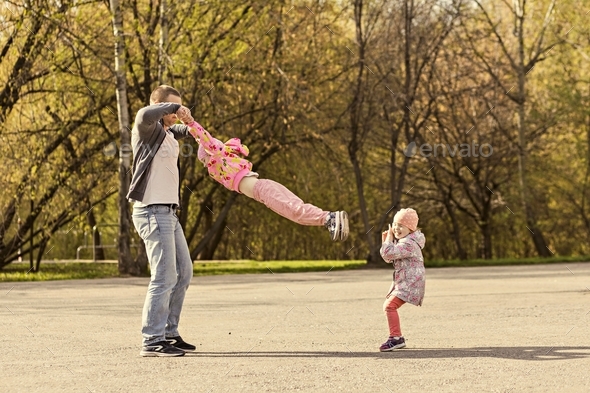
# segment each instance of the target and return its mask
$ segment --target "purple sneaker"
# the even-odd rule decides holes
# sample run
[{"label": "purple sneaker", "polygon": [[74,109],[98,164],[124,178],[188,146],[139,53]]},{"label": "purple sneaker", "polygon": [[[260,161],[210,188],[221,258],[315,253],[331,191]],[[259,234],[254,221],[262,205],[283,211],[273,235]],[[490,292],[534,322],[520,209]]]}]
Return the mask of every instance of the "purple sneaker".
[{"label": "purple sneaker", "polygon": [[382,352],[388,351],[392,351],[396,349],[400,349],[406,347],[406,345],[404,337],[399,337],[401,338],[396,339],[393,337],[389,337],[387,341],[380,346],[379,350]]}]

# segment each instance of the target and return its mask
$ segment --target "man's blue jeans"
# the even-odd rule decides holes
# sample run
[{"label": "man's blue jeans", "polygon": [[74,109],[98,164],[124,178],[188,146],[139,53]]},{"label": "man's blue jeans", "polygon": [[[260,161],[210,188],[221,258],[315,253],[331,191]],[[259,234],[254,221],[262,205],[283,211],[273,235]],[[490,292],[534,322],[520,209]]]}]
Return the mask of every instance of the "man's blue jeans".
[{"label": "man's blue jeans", "polygon": [[145,244],[151,272],[151,278],[144,305],[142,316],[142,326],[143,344],[147,345],[164,340],[166,336],[178,336],[178,325],[186,291],[190,283],[193,274],[191,257],[183,231],[174,210],[167,206],[153,205],[146,207],[134,207],[132,216],[134,225]]}]

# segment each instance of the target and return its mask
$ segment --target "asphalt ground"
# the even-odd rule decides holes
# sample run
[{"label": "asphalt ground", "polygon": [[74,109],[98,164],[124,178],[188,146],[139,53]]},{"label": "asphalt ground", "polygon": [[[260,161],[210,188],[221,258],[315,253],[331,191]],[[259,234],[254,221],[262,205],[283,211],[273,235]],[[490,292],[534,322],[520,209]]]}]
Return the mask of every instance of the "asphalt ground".
[{"label": "asphalt ground", "polygon": [[563,264],[523,266],[427,269],[426,296],[422,307],[404,305],[399,312],[408,348],[381,354],[377,348],[389,336],[382,305],[391,280],[391,269],[272,274],[194,277],[187,295],[180,325],[182,337],[197,346],[197,351],[178,358],[141,358],[141,312],[149,279],[138,278],[6,283],[0,283],[0,392],[385,392],[590,392],[590,263]]}]

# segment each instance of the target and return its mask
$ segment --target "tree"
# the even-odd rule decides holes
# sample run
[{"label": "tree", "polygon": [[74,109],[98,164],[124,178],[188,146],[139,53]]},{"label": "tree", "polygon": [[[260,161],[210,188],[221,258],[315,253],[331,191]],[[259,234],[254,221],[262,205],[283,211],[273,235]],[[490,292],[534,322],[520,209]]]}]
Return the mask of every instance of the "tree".
[{"label": "tree", "polygon": [[[70,224],[69,234],[77,219],[84,218],[93,204],[100,203],[113,194],[104,187],[111,175],[108,162],[100,153],[111,136],[101,120],[102,112],[115,102],[114,94],[102,94],[94,86],[100,79],[102,70],[100,64],[83,61],[84,48],[77,48],[68,38],[70,24],[62,22],[70,9],[67,5],[51,5],[44,8],[45,2],[28,2],[27,7],[14,3],[4,7],[6,33],[0,56],[1,72],[8,70],[6,84],[1,87],[3,138],[5,142],[2,146],[3,165],[8,165],[2,182],[4,192],[1,200],[0,267],[4,266],[23,255],[37,253],[35,266],[31,266],[31,271],[38,271],[41,259],[49,257],[56,246],[48,247],[53,236],[61,228]],[[94,78],[88,78],[87,73],[92,73]]]},{"label": "tree", "polygon": [[110,0],[110,9],[112,14],[113,32],[115,39],[115,65],[117,108],[117,112],[119,123],[119,129],[120,141],[122,149],[119,155],[119,189],[118,200],[119,222],[118,249],[119,271],[122,274],[140,275],[142,273],[137,265],[132,259],[130,249],[130,231],[131,227],[130,223],[128,202],[126,198],[129,189],[130,181],[130,155],[128,151],[124,151],[125,147],[130,146],[131,139],[130,132],[129,110],[128,105],[126,75],[125,46],[121,6],[118,0]]},{"label": "tree", "polygon": [[[517,257],[538,254],[539,241],[529,241],[538,228],[552,253],[587,253],[590,233],[590,169],[588,154],[588,68],[587,17],[569,2],[493,1],[381,0],[377,1],[288,3],[283,0],[227,2],[216,0],[204,2],[136,1],[119,3],[121,22],[125,21],[124,48],[120,46],[120,76],[125,77],[128,109],[117,107],[113,45],[123,35],[104,34],[104,21],[114,16],[110,8],[93,3],[8,0],[0,10],[0,119],[2,123],[0,221],[0,267],[28,254],[34,271],[45,258],[71,258],[90,222],[98,225],[119,221],[127,164],[113,155],[127,130],[119,121],[146,105],[155,85],[164,82],[177,87],[197,120],[219,138],[239,137],[250,149],[250,158],[262,176],[281,182],[305,200],[329,210],[348,210],[351,222],[349,242],[333,244],[322,228],[299,227],[253,201],[223,188],[211,180],[196,156],[196,143],[190,140],[181,141],[181,221],[194,258],[312,259],[317,258],[366,258],[378,262],[379,233],[399,207],[415,206],[430,243],[424,252],[428,258]],[[489,142],[495,150],[490,157],[435,157],[402,154],[411,143],[457,145]],[[133,269],[146,269],[145,250],[140,247]],[[127,221],[120,230],[142,243]],[[537,228],[528,223],[524,200]]]},{"label": "tree", "polygon": [[[380,234],[387,219],[400,209],[411,157],[401,154],[403,147],[418,140],[425,131],[435,102],[426,92],[438,54],[461,12],[462,1],[454,1],[443,8],[437,0],[417,3],[411,0],[397,2],[385,1],[373,3],[354,1],[355,40],[358,57],[354,64],[355,75],[351,80],[348,110],[350,117],[348,140],[348,151],[356,182],[357,191],[366,240],[369,246],[369,263],[379,263]],[[388,202],[379,197],[379,205],[386,205],[388,209],[380,208],[376,225],[371,225],[360,158],[364,152],[366,143],[382,154],[377,156],[379,162],[372,163],[374,170],[370,172],[375,176],[383,171],[382,157],[389,153]],[[381,149],[383,139],[388,141],[387,149]]]},{"label": "tree", "polygon": [[[527,111],[527,81],[528,75],[538,62],[542,61],[553,47],[561,43],[560,39],[554,38],[552,42],[546,45],[546,35],[551,22],[555,5],[555,0],[551,0],[546,9],[546,13],[541,25],[532,39],[527,35],[526,25],[532,23],[526,10],[526,0],[514,0],[511,7],[505,2],[506,7],[499,6],[498,12],[508,12],[512,20],[512,32],[515,39],[512,43],[503,23],[495,22],[484,1],[475,0],[480,11],[481,21],[486,28],[485,32],[497,46],[504,59],[507,63],[506,67],[495,67],[493,58],[496,52],[492,50],[484,53],[483,47],[478,45],[473,32],[467,32],[467,44],[470,52],[479,63],[478,66],[485,70],[512,101],[516,104],[517,115],[516,119],[518,155],[518,174],[521,203],[525,218],[527,228],[533,241],[538,256],[549,257],[551,254],[541,228],[537,225],[537,218],[532,205],[531,189],[528,180],[528,174],[527,165],[530,134],[528,130]],[[508,76],[516,80],[515,84],[508,89]],[[500,72],[507,69],[506,76]]]}]

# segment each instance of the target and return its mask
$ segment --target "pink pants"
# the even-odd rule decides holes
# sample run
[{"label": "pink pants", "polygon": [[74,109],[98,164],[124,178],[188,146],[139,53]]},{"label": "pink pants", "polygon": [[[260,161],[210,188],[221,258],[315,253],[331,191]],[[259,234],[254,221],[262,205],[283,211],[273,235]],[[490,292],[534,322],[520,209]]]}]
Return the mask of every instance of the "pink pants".
[{"label": "pink pants", "polygon": [[269,208],[278,214],[300,225],[317,226],[323,226],[329,213],[313,205],[305,203],[291,191],[282,185],[274,181],[266,179],[259,179],[254,186],[254,199],[264,204]]},{"label": "pink pants", "polygon": [[397,310],[406,302],[397,297],[388,295],[384,303],[383,308],[386,315],[389,327],[389,335],[392,337],[400,337],[402,336],[399,317]]}]

